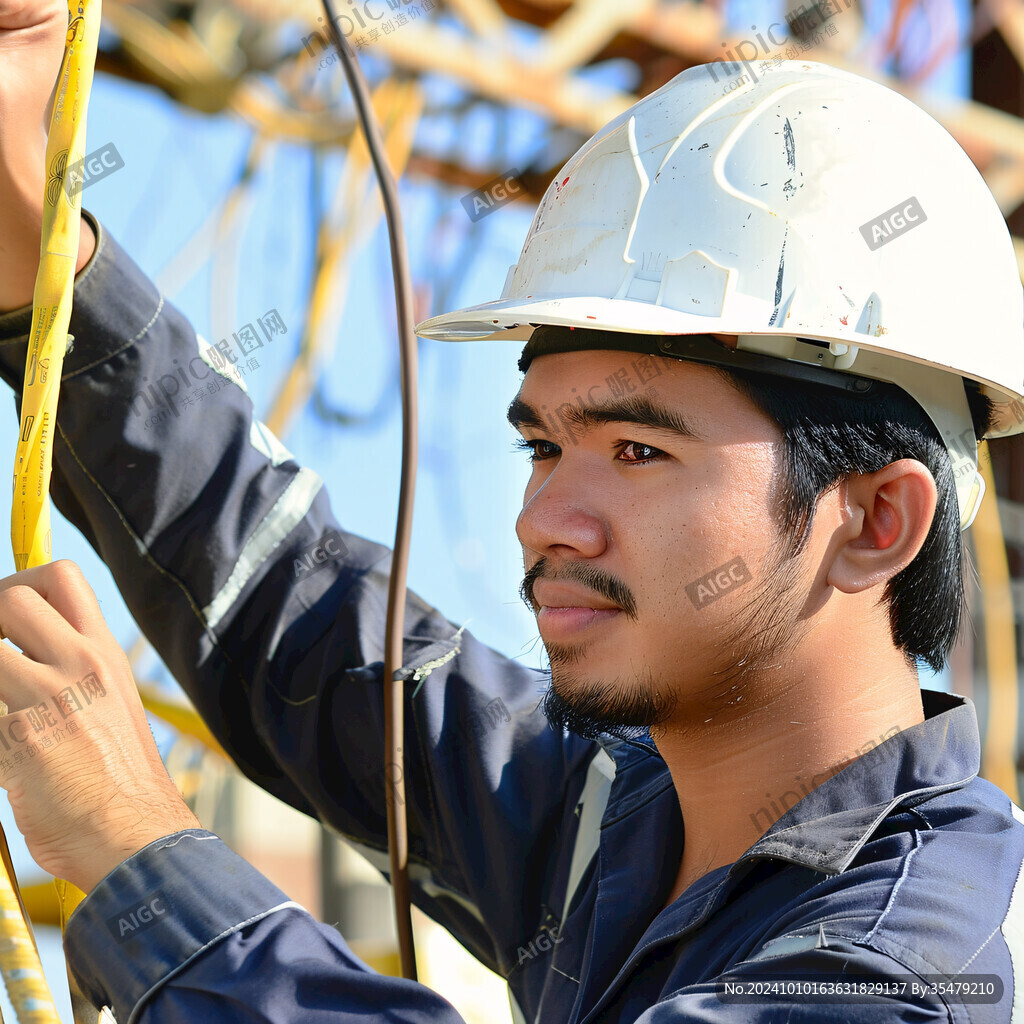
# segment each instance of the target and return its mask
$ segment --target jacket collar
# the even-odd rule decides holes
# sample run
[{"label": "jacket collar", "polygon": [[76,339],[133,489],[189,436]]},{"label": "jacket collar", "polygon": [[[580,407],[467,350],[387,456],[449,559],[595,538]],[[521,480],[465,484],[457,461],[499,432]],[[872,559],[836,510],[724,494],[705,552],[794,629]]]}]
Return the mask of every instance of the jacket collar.
[{"label": "jacket collar", "polygon": [[[798,800],[730,867],[730,875],[746,869],[757,859],[780,859],[828,874],[844,872],[885,817],[898,807],[909,808],[940,794],[962,788],[976,776],[980,767],[980,741],[974,704],[966,697],[921,689],[925,721],[883,740]],[[682,827],[678,801],[664,762],[647,736],[643,741],[624,742],[606,737],[601,744],[616,762],[616,776],[604,823],[627,817],[649,805],[662,819],[660,831],[681,849]]]},{"label": "jacket collar", "polygon": [[730,873],[736,872],[746,862],[761,858],[781,859],[829,874],[838,874],[847,868],[882,820],[897,807],[909,808],[942,793],[962,788],[976,776],[980,767],[980,742],[975,707],[968,698],[922,689],[925,721],[889,737],[814,789],[776,821],[762,837],[735,862]]}]

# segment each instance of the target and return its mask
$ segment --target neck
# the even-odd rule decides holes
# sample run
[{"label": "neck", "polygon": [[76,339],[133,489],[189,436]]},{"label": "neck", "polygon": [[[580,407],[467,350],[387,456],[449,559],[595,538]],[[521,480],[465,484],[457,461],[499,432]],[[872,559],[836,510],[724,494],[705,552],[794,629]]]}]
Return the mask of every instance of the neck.
[{"label": "neck", "polygon": [[864,659],[856,660],[847,678],[831,670],[826,674],[789,664],[784,672],[773,672],[773,679],[747,679],[725,707],[693,706],[679,709],[672,720],[650,731],[672,775],[685,826],[684,854],[669,903],[693,882],[715,868],[734,862],[788,809],[854,759],[892,735],[924,720],[917,673],[897,655],[873,672]]}]

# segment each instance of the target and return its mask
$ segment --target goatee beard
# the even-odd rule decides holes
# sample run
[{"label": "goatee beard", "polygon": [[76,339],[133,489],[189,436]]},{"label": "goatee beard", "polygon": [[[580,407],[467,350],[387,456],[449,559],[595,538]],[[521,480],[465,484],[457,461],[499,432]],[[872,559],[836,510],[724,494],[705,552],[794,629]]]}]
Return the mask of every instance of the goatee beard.
[{"label": "goatee beard", "polygon": [[[593,740],[604,734],[628,740],[643,735],[649,727],[667,721],[674,711],[677,699],[675,695],[659,693],[649,670],[641,677],[626,685],[619,681],[586,683],[570,679],[560,668],[553,668],[551,680],[541,702],[541,710],[555,729],[567,729],[584,739]],[[555,674],[558,674],[561,693],[556,689]]]}]

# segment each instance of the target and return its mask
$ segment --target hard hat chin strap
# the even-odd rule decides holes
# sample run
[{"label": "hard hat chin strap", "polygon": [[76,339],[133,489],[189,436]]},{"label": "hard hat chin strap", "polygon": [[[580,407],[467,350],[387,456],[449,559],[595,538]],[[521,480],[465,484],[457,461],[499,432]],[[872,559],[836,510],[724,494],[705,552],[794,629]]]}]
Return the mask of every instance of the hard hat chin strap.
[{"label": "hard hat chin strap", "polygon": [[[884,365],[878,372],[886,372],[893,381],[922,407],[935,425],[950,457],[959,508],[961,532],[966,530],[974,520],[985,492],[985,480],[978,471],[978,442],[964,384],[958,375],[923,364],[917,364],[878,357],[876,353],[866,353]],[[864,367],[858,364],[858,372],[864,372]]]}]

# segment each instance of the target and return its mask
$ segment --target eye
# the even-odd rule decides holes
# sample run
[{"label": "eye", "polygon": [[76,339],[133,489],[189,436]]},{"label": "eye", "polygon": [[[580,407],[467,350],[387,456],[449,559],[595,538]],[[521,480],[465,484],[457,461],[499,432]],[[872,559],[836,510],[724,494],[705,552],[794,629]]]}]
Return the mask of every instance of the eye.
[{"label": "eye", "polygon": [[634,457],[620,460],[629,464],[638,465],[648,464],[667,454],[658,449],[645,443],[631,441],[619,443],[625,445],[619,455],[626,455],[632,448]]},{"label": "eye", "polygon": [[519,438],[514,441],[514,448],[530,452],[529,461],[533,463],[551,458],[560,452],[560,448],[554,443],[540,439],[529,439]]}]

